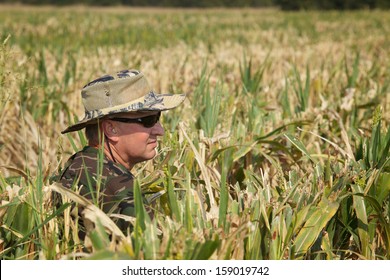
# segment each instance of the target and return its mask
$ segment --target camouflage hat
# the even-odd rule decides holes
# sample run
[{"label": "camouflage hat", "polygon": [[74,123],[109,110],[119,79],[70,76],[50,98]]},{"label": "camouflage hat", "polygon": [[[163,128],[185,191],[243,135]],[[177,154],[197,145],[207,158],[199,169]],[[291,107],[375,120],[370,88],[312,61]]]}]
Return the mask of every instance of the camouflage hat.
[{"label": "camouflage hat", "polygon": [[185,94],[157,94],[152,90],[145,77],[140,71],[134,70],[124,70],[112,75],[106,75],[94,80],[83,87],[81,92],[83,104],[85,109],[85,115],[82,120],[75,124],[70,126],[61,133],[65,133],[79,130],[90,124],[96,123],[98,119],[117,113],[143,111],[161,111],[175,108],[183,102],[186,96]]}]

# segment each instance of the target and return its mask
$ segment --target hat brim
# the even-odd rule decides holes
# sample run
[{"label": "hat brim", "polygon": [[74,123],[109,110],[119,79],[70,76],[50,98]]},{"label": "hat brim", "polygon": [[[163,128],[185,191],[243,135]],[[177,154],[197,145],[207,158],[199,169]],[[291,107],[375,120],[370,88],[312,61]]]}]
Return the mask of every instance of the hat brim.
[{"label": "hat brim", "polygon": [[186,94],[158,94],[151,93],[137,100],[117,106],[96,110],[91,112],[87,112],[82,120],[68,127],[68,128],[61,132],[63,134],[70,132],[77,131],[84,128],[88,125],[97,123],[98,120],[110,115],[121,113],[143,111],[163,111],[173,109],[181,104],[186,98]]}]

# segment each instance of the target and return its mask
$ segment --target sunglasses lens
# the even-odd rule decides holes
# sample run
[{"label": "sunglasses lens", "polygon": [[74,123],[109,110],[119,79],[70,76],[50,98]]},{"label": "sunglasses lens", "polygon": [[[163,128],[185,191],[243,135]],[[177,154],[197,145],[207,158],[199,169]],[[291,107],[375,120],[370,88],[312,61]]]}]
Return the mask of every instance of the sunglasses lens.
[{"label": "sunglasses lens", "polygon": [[149,128],[153,127],[159,120],[160,118],[160,114],[162,113],[157,113],[159,114],[149,116],[142,118],[139,119],[143,126]]},{"label": "sunglasses lens", "polygon": [[151,128],[152,127],[159,121],[161,114],[161,112],[157,113],[159,114],[144,117],[135,119],[125,118],[112,118],[112,120],[127,123],[137,123],[142,125],[147,128]]}]

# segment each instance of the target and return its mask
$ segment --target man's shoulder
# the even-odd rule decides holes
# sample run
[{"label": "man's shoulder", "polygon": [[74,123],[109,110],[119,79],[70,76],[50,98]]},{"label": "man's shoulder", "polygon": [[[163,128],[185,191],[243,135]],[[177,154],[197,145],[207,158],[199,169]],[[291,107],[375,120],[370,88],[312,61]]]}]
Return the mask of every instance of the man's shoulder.
[{"label": "man's shoulder", "polygon": [[94,175],[98,174],[107,177],[115,177],[120,176],[129,177],[133,177],[131,173],[122,166],[121,165],[108,160],[104,155],[103,151],[93,147],[86,146],[80,151],[71,156],[65,166],[62,173],[62,177],[70,175],[72,177],[80,173],[88,173]]},{"label": "man's shoulder", "polygon": [[93,171],[95,166],[96,166],[97,169],[98,155],[98,150],[94,148],[90,147],[86,147],[79,151],[77,152],[70,157],[66,163],[63,170],[63,173],[68,172],[76,171],[80,169],[80,168],[84,168],[88,167],[88,171]]},{"label": "man's shoulder", "polygon": [[78,185],[90,186],[94,187],[99,184],[106,194],[114,195],[115,194],[122,190],[128,189],[132,189],[133,179],[134,178],[131,172],[127,170],[124,166],[109,160],[105,157],[101,150],[95,148],[87,147],[70,157],[62,172],[58,179],[64,186],[72,187],[75,183]]}]

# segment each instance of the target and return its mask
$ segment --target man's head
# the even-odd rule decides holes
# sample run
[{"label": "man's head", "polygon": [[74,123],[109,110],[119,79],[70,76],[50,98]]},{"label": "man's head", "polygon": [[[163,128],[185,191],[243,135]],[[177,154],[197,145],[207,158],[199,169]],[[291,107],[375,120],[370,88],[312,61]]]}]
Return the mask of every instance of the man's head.
[{"label": "man's head", "polygon": [[158,94],[153,92],[142,73],[135,70],[126,70],[112,75],[107,75],[93,81],[88,84],[83,88],[82,93],[83,102],[85,109],[85,116],[83,120],[67,128],[63,133],[79,130],[85,127],[87,137],[91,146],[97,146],[104,140],[108,149],[111,158],[118,161],[131,169],[136,163],[150,159],[154,157],[156,153],[155,149],[157,146],[157,137],[164,135],[164,130],[159,122],[161,111],[168,110],[174,108],[184,101],[186,95],[182,94]]},{"label": "man's head", "polygon": [[131,168],[136,164],[140,162],[154,158],[156,154],[156,149],[158,144],[157,137],[164,135],[164,130],[159,121],[159,119],[161,112],[138,112],[134,113],[125,113],[116,115],[115,117],[102,120],[101,127],[102,134],[107,138],[105,140],[110,144],[109,148],[112,147],[111,156],[116,159],[124,165]]},{"label": "man's head", "polygon": [[61,133],[65,133],[79,130],[91,124],[95,124],[104,119],[123,113],[150,112],[156,112],[168,110],[175,108],[183,102],[185,98],[185,94],[159,94],[153,91],[143,73],[136,70],[124,70],[111,75],[105,75],[88,83],[83,88],[81,92],[85,113],[84,118],[76,124],[70,126]]}]

